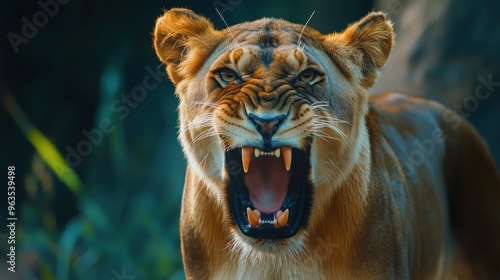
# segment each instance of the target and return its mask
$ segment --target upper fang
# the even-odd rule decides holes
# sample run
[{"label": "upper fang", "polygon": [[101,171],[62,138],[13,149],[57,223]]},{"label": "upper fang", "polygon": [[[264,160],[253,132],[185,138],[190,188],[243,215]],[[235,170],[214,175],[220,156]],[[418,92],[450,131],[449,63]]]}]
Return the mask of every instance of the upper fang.
[{"label": "upper fang", "polygon": [[244,172],[247,173],[249,168],[250,162],[253,152],[254,149],[255,148],[246,146],[241,148],[242,150],[242,164]]},{"label": "upper fang", "polygon": [[291,147],[282,147],[282,150],[285,167],[287,171],[289,171],[291,166],[292,160],[292,151]]}]

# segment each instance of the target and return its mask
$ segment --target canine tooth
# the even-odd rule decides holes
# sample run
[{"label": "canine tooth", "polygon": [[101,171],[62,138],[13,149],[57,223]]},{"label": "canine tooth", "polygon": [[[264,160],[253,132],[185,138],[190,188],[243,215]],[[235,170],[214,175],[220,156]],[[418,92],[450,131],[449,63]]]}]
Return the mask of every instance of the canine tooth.
[{"label": "canine tooth", "polygon": [[247,147],[242,147],[242,163],[245,174],[246,173],[248,172],[250,162],[253,152],[253,148],[251,147],[245,146]]},{"label": "canine tooth", "polygon": [[247,215],[249,222],[252,227],[255,227],[259,225],[260,223],[260,211],[256,209],[252,211],[249,206],[248,208],[247,206]]},{"label": "canine tooth", "polygon": [[290,147],[283,147],[280,149],[282,149],[281,151],[283,155],[284,162],[286,170],[289,171],[291,166],[292,160],[292,148]]},{"label": "canine tooth", "polygon": [[254,152],[256,158],[260,156],[261,154],[261,150],[257,148],[256,149],[255,147]]},{"label": "canine tooth", "polygon": [[281,149],[279,148],[278,148],[274,151],[274,155],[278,158],[279,158],[281,153]]},{"label": "canine tooth", "polygon": [[287,208],[284,212],[280,210],[277,213],[276,211],[276,216],[275,220],[276,220],[275,226],[281,228],[285,226],[287,224],[289,216],[289,211]]}]

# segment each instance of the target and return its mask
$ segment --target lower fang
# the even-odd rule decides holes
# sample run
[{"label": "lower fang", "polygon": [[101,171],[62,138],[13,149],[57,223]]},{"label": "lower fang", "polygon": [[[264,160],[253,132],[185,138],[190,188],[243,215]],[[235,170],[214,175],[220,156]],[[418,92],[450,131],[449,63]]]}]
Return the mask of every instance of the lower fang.
[{"label": "lower fang", "polygon": [[276,221],[275,225],[277,228],[281,228],[285,226],[287,224],[289,216],[289,211],[287,208],[284,212],[280,210],[276,212],[275,217],[275,221]]},{"label": "lower fang", "polygon": [[260,211],[256,209],[255,210],[251,210],[250,207],[247,207],[247,215],[249,223],[252,227],[256,227],[259,225],[260,215]]}]

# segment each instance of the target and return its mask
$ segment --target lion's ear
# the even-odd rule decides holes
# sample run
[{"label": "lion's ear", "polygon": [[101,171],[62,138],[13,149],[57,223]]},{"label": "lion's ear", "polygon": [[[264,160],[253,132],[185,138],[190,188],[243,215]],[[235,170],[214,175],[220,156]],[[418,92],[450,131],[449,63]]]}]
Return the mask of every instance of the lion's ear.
[{"label": "lion's ear", "polygon": [[345,54],[351,62],[358,66],[361,71],[362,85],[367,88],[373,85],[378,75],[378,69],[384,65],[388,58],[394,43],[394,35],[392,22],[386,19],[385,14],[380,12],[371,12],[359,21],[348,26],[344,32],[327,35],[324,43],[330,55],[336,56],[337,59],[342,59],[338,56],[343,55],[345,60]]},{"label": "lion's ear", "polygon": [[153,43],[158,57],[166,66],[167,72],[174,84],[178,83],[200,67],[208,56],[215,48],[222,38],[220,32],[214,29],[212,23],[205,18],[196,14],[189,9],[175,8],[167,11],[156,20]]}]

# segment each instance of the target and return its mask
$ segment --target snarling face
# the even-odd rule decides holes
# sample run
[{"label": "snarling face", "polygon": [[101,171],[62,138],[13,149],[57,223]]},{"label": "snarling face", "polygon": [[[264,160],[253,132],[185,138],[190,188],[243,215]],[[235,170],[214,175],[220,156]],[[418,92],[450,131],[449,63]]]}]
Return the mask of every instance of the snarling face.
[{"label": "snarling face", "polygon": [[316,134],[330,136],[320,132],[322,125],[328,122],[337,133],[334,137],[341,138],[343,132],[336,126],[344,122],[333,116],[322,114],[321,109],[325,106],[324,97],[325,71],[317,61],[307,57],[305,50],[299,48],[290,37],[288,42],[283,38],[285,33],[272,31],[275,24],[271,20],[264,29],[253,30],[252,38],[245,38],[245,46],[236,45],[216,59],[209,70],[207,85],[211,103],[216,104],[214,112],[214,128],[218,136],[224,152],[225,166],[228,176],[226,182],[226,197],[233,220],[238,226],[241,232],[251,237],[262,239],[273,238],[285,238],[295,235],[300,228],[306,225],[311,206],[312,190],[310,178],[310,148]]},{"label": "snarling face", "polygon": [[[310,28],[276,19],[265,19],[233,26],[217,32],[207,20],[186,10],[179,9],[171,14],[167,12],[157,23],[155,44],[158,54],[166,66],[180,100],[180,139],[189,164],[205,183],[207,189],[222,208],[235,238],[244,243],[265,250],[272,250],[276,246],[287,246],[303,239],[309,227],[326,214],[319,211],[335,190],[335,186],[345,178],[345,173],[354,163],[355,151],[362,143],[360,135],[364,132],[364,118],[367,108],[366,89],[373,84],[381,57],[387,55],[393,40],[383,41],[365,32],[385,23],[385,17],[352,26],[343,33],[324,35]],[[378,49],[362,48],[369,41]]]}]

